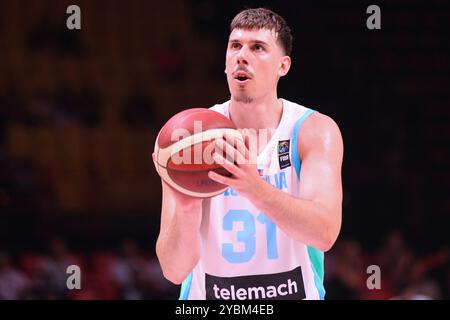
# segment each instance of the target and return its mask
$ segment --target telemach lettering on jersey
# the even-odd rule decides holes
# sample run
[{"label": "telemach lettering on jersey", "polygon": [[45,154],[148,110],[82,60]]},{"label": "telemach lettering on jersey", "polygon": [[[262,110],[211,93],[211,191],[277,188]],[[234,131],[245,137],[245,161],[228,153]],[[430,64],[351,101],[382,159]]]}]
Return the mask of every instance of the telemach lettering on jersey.
[{"label": "telemach lettering on jersey", "polygon": [[287,283],[284,283],[277,286],[272,285],[265,287],[260,286],[256,287],[240,288],[236,289],[234,285],[232,285],[228,288],[219,288],[216,284],[213,286],[214,296],[217,299],[229,300],[230,299],[234,300],[237,299],[239,300],[268,299],[280,297],[294,294],[298,292],[297,283],[291,279],[288,279]]},{"label": "telemach lettering on jersey", "polygon": [[206,298],[212,300],[252,300],[271,299],[275,300],[288,299],[294,299],[296,300],[305,298],[305,293],[301,268],[300,266],[295,269],[290,271],[280,273],[250,276],[230,277],[219,277],[206,274]]}]

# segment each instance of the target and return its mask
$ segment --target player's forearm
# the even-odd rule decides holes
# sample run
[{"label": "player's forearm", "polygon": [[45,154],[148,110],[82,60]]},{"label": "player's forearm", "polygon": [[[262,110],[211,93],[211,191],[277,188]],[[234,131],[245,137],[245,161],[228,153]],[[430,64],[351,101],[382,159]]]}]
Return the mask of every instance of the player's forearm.
[{"label": "player's forearm", "polygon": [[296,240],[305,244],[316,248],[323,251],[329,250],[334,243],[339,233],[340,225],[333,217],[335,216],[324,206],[319,203],[310,200],[295,198],[290,195],[283,192],[266,183],[264,183],[259,189],[258,195],[250,199],[256,207],[266,214],[281,230]]},{"label": "player's forearm", "polygon": [[156,252],[162,268],[164,276],[173,283],[179,284],[183,281],[196,265],[200,257],[200,234],[199,230],[201,221],[201,213],[196,217],[191,214],[190,219],[186,219],[183,211],[175,213],[170,224],[165,232],[161,233],[156,244]]}]

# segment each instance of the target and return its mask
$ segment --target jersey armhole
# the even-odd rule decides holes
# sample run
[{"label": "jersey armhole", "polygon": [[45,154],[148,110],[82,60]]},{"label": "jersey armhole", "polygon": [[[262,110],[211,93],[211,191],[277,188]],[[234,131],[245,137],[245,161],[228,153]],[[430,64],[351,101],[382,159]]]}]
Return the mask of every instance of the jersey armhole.
[{"label": "jersey armhole", "polygon": [[299,120],[295,123],[293,132],[291,136],[291,156],[292,160],[297,176],[297,178],[300,178],[300,174],[301,164],[300,156],[298,152],[298,139],[299,133],[301,126],[306,119],[313,113],[316,111],[312,109],[307,109],[307,110]]}]

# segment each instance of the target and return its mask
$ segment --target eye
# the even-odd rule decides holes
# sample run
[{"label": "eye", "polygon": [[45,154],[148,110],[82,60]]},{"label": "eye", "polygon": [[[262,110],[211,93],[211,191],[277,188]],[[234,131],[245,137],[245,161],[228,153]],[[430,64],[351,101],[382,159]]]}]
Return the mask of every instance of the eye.
[{"label": "eye", "polygon": [[258,44],[255,44],[253,48],[254,48],[255,51],[262,51],[264,49],[262,45]]},{"label": "eye", "polygon": [[242,46],[238,43],[236,42],[232,42],[234,43],[231,43],[230,48],[234,49],[238,49]]}]

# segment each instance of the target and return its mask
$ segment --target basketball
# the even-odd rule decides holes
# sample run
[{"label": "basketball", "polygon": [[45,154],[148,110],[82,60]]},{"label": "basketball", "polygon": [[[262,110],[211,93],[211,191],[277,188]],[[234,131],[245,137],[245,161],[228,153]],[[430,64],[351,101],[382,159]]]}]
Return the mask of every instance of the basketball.
[{"label": "basketball", "polygon": [[[243,140],[242,136],[231,120],[219,113],[205,108],[190,108],[175,115],[167,121],[158,134],[154,147],[155,163],[158,174],[165,182],[178,191],[189,196],[200,198],[209,198],[224,192],[228,186],[212,181],[208,176],[208,171],[214,171],[222,175],[228,176],[232,175],[211,158],[215,150],[214,140],[222,137],[225,132],[230,136]],[[216,150],[220,153],[224,150]]]}]

